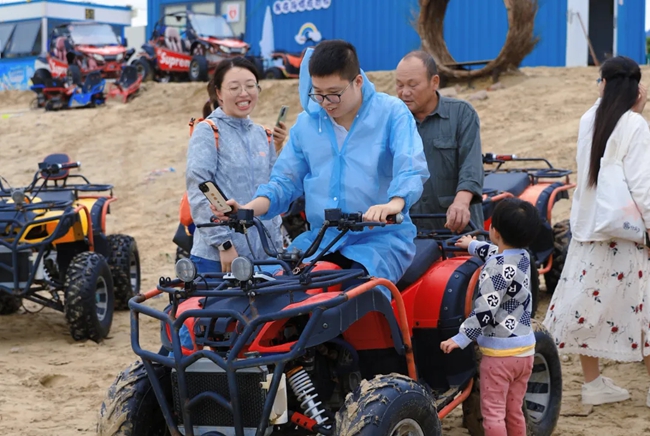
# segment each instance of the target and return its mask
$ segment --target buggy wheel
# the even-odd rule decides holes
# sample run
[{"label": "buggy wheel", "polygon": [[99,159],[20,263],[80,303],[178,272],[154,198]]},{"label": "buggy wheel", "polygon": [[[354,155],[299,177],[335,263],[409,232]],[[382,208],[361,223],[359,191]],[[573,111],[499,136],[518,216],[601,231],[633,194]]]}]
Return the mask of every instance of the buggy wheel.
[{"label": "buggy wheel", "polygon": [[150,81],[152,77],[152,70],[151,65],[147,59],[142,57],[137,59],[134,63],[138,76],[142,76],[142,82]]},{"label": "buggy wheel", "polygon": [[276,67],[270,67],[264,74],[264,79],[273,79],[277,80],[284,79],[285,77],[283,72],[280,68]]},{"label": "buggy wheel", "polygon": [[207,81],[209,73],[208,68],[208,62],[205,56],[199,55],[194,55],[190,63],[189,73],[189,77],[191,81]]},{"label": "buggy wheel", "polygon": [[[532,327],[534,331],[536,341],[533,371],[529,380],[524,400],[523,409],[527,425],[527,435],[532,436],[548,436],[552,435],[559,418],[562,395],[562,382],[561,365],[555,344],[551,335],[542,324],[532,319]],[[484,432],[482,424],[483,420],[480,403],[480,373],[477,373],[472,390],[469,397],[462,403],[463,415],[463,422],[471,436],[483,436]],[[477,359],[480,363],[481,355],[477,352]]]},{"label": "buggy wheel", "polygon": [[128,309],[128,301],[140,292],[141,271],[139,253],[135,239],[130,236],[118,234],[108,236],[109,255],[107,260],[110,267],[114,285],[114,294],[115,304],[114,306],[116,310],[124,310]]},{"label": "buggy wheel", "polygon": [[0,291],[0,315],[8,315],[12,314],[16,312],[21,308],[22,302],[21,298],[16,297],[7,293],[4,291]]},{"label": "buggy wheel", "polygon": [[373,380],[363,380],[360,386],[347,396],[344,406],[336,415],[336,424],[337,434],[353,436],[438,436],[443,434],[433,399],[419,383],[401,374],[378,375]]},{"label": "buggy wheel", "polygon": [[99,254],[92,252],[82,252],[73,258],[66,272],[65,289],[65,313],[73,339],[78,340],[91,339],[98,343],[107,336],[111,328],[114,306],[113,282],[109,266],[105,259]]},{"label": "buggy wheel", "polygon": [[[117,376],[100,407],[97,431],[97,436],[166,436],[170,434],[168,430],[160,407],[143,363],[139,360],[134,362]],[[171,378],[169,369],[156,363],[152,363],[155,372],[154,376],[160,381],[166,397],[171,399]]]},{"label": "buggy wheel", "polygon": [[558,222],[553,226],[554,246],[552,265],[550,270],[544,275],[546,286],[546,291],[551,294],[554,292],[559,282],[566,259],[570,242],[572,237],[569,219]]}]

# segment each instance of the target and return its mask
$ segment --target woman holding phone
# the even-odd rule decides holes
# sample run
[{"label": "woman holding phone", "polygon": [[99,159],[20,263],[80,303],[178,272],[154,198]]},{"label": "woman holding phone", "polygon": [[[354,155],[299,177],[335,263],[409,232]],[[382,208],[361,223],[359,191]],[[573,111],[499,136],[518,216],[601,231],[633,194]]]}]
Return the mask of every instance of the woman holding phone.
[{"label": "woman holding phone", "polygon": [[[258,101],[260,91],[259,74],[255,66],[243,56],[222,61],[217,67],[208,85],[209,100],[203,108],[204,120],[196,125],[190,139],[187,155],[186,186],[192,216],[195,223],[208,223],[212,215],[210,202],[198,185],[211,181],[227,199],[234,199],[241,203],[251,201],[259,185],[267,183],[279,149],[287,135],[286,127],[283,122],[275,126],[271,141],[263,126],[251,122],[250,116]],[[230,271],[232,261],[239,255],[255,259],[260,259],[268,257],[264,252],[255,228],[249,229],[247,237],[222,226],[195,229],[190,259],[196,264],[199,273]],[[268,230],[272,244],[278,249],[282,246],[280,228],[282,221],[280,215],[262,222]]]}]

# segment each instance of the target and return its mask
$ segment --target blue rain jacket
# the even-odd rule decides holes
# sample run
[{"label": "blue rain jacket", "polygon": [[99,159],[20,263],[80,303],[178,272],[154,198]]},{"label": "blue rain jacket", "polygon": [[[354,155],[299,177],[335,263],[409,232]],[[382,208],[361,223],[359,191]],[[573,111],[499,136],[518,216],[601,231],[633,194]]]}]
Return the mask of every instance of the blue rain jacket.
[{"label": "blue rain jacket", "polygon": [[[413,117],[405,104],[397,98],[378,92],[362,71],[364,81],[362,86],[363,102],[340,151],[330,116],[317,104],[308,98],[312,83],[307,66],[314,49],[308,49],[300,67],[299,90],[303,111],[290,131],[289,140],[274,165],[269,183],[258,187],[255,197],[267,197],[271,204],[269,211],[261,219],[269,218],[287,210],[290,204],[305,193],[305,213],[312,229],[297,237],[288,249],[295,247],[305,251],[314,240],[323,223],[325,209],[339,208],[344,212],[365,212],[374,205],[387,203],[393,196],[405,199],[404,220],[401,224],[382,227],[366,228],[360,232],[349,232],[331,249],[363,265],[372,276],[386,278],[396,284],[414,259],[416,228],[408,215],[409,208],[421,197],[424,183],[429,177],[423,146]],[[340,233],[336,228],[329,228],[320,246],[322,250]]]}]

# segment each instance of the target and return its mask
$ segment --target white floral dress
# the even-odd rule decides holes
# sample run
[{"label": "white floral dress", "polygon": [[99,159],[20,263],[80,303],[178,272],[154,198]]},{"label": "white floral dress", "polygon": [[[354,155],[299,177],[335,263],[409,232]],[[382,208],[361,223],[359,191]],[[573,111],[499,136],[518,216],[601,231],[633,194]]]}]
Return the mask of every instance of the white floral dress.
[{"label": "white floral dress", "polygon": [[563,354],[578,354],[621,361],[638,361],[650,353],[650,318],[649,271],[650,262],[647,248],[633,242],[621,240],[613,240],[605,242],[580,242],[572,239],[562,274],[543,323],[554,336],[559,352]]}]

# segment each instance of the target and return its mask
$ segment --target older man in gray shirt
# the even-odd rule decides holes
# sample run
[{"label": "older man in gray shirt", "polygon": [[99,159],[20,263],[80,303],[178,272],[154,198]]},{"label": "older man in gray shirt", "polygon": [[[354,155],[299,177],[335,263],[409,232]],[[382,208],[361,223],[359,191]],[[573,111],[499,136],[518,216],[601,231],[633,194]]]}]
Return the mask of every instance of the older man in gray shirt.
[{"label": "older man in gray shirt", "polygon": [[419,133],[422,139],[431,177],[424,185],[424,190],[420,199],[410,210],[411,214],[426,213],[446,213],[447,220],[417,220],[418,228],[439,229],[443,226],[455,232],[463,231],[471,219],[479,228],[483,226],[482,193],[484,175],[482,160],[479,117],[473,107],[466,101],[441,96],[437,90],[439,85],[439,78],[435,61],[429,53],[422,51],[414,51],[407,54],[398,64],[396,72],[396,88],[398,97],[407,105],[415,118]]}]

